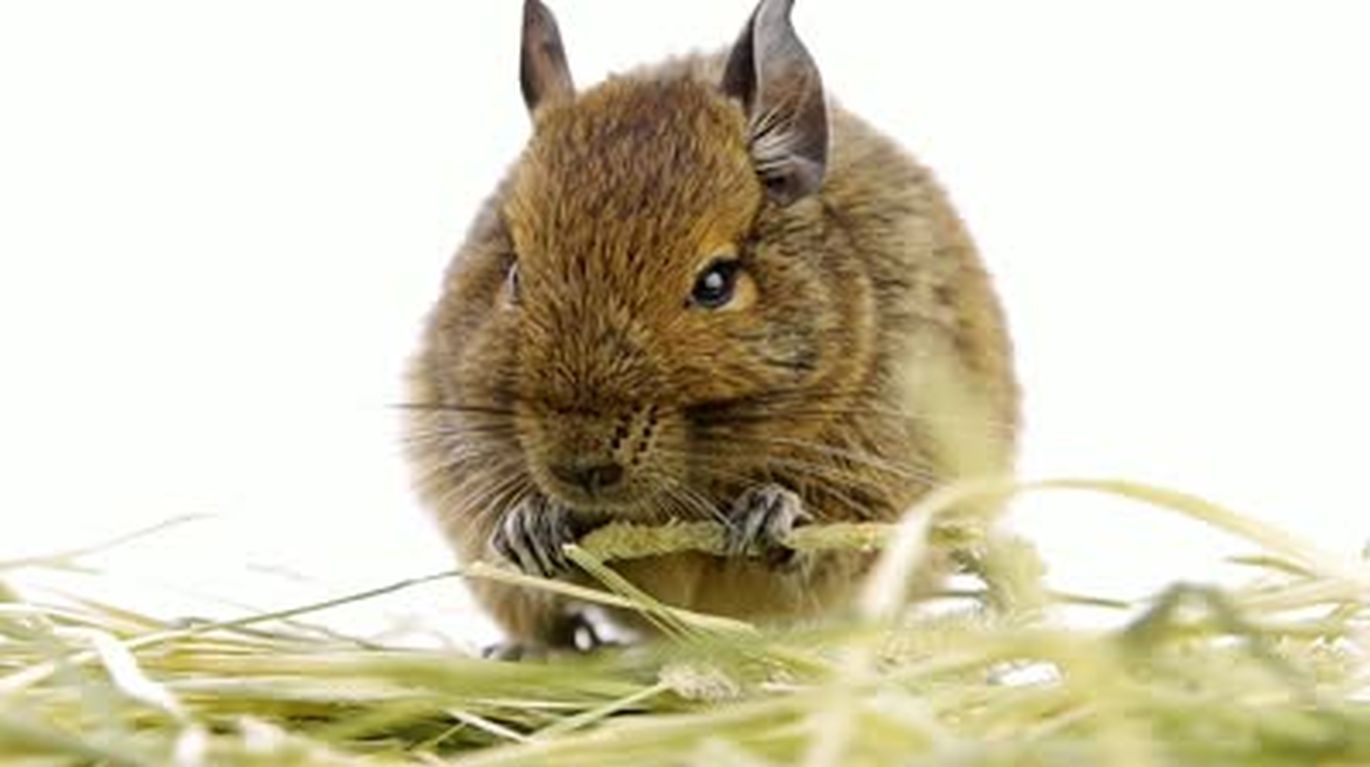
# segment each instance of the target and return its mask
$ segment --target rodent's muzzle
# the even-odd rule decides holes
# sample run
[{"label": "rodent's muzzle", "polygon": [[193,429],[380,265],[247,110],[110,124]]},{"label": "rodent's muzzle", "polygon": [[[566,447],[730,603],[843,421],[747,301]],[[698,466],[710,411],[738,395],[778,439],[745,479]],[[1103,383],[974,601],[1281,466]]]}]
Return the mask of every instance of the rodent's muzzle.
[{"label": "rodent's muzzle", "polygon": [[623,466],[615,462],[589,462],[573,459],[569,463],[555,464],[548,467],[551,474],[566,485],[578,487],[592,497],[597,496],[604,492],[612,492],[621,482],[625,474]]},{"label": "rodent's muzzle", "polygon": [[680,453],[666,446],[675,441],[675,419],[664,416],[661,409],[653,404],[628,408],[618,413],[566,412],[538,413],[529,418],[524,443],[532,474],[545,492],[577,508],[621,508],[631,506],[660,491],[663,481],[674,473],[670,456]]}]

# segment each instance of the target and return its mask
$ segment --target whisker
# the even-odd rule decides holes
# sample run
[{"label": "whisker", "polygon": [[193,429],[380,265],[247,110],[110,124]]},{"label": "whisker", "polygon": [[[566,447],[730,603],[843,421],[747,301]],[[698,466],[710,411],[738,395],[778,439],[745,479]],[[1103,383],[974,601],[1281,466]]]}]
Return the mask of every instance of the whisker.
[{"label": "whisker", "polygon": [[679,496],[682,503],[705,519],[713,519],[721,523],[727,524],[728,516],[719,505],[699,491],[684,485],[675,485],[673,489]]},{"label": "whisker", "polygon": [[[870,504],[863,503],[840,490],[840,485],[880,489],[879,483],[870,478],[845,470],[837,466],[820,464],[801,460],[770,457],[763,457],[758,460],[757,466],[765,471],[768,479],[775,479],[776,468],[792,470],[781,474],[788,474],[797,471],[803,474],[815,476],[830,482],[814,486],[817,492],[830,497],[848,507],[861,518],[872,517]],[[695,464],[694,470],[705,478],[712,478],[728,480],[745,487],[764,482],[761,478],[750,476],[723,468],[731,463],[704,462]],[[720,511],[714,516],[726,520],[726,514]]]},{"label": "whisker", "polygon": [[512,407],[502,407],[493,405],[456,404],[450,403],[399,403],[391,405],[392,408],[403,410],[427,412],[447,412],[466,413],[499,416],[512,416],[516,414]]},{"label": "whisker", "polygon": [[[657,489],[657,496],[663,504],[669,507],[666,514],[666,519],[693,519],[697,517],[699,509],[688,502],[679,492],[681,488],[663,482]],[[660,507],[652,507],[658,512],[653,516],[660,517]]]},{"label": "whisker", "polygon": [[480,490],[463,498],[457,506],[451,508],[450,512],[455,518],[470,515],[469,524],[478,529],[495,529],[490,519],[501,515],[511,506],[503,502],[512,494],[520,493],[528,484],[526,475],[519,469],[517,462],[511,462],[502,466],[501,471],[508,471],[507,476],[501,477],[497,475],[486,483]]},{"label": "whisker", "polygon": [[800,449],[843,460],[852,461],[873,469],[897,475],[907,479],[923,480],[931,478],[932,474],[925,470],[933,468],[926,464],[914,464],[907,462],[893,461],[877,455],[831,445],[784,437],[771,437],[764,440],[775,445]]},{"label": "whisker", "polygon": [[[853,462],[878,471],[905,479],[928,483],[935,483],[941,480],[934,471],[936,467],[926,462],[915,463],[907,461],[892,460],[884,457],[826,444],[781,437],[764,437],[753,435],[730,434],[713,438],[727,441],[738,446],[774,447],[808,451],[823,456]],[[741,449],[737,455],[754,459],[755,453]]]},{"label": "whisker", "polygon": [[[1016,422],[987,415],[968,415],[963,413],[911,412],[900,409],[844,404],[853,398],[859,401],[871,398],[866,392],[848,389],[829,391],[801,389],[789,389],[752,395],[722,402],[708,403],[692,408],[691,419],[701,422],[719,421],[723,423],[807,415],[818,417],[850,415],[869,415],[916,422],[953,421],[983,424],[1005,429],[1016,428]],[[790,407],[797,404],[803,407]]]}]

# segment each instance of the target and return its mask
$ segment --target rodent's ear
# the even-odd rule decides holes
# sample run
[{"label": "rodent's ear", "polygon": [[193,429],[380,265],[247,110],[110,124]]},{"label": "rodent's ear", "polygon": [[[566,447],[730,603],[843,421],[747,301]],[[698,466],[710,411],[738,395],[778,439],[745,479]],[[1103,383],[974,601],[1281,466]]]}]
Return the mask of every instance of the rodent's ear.
[{"label": "rodent's ear", "polygon": [[531,114],[541,105],[574,98],[574,86],[555,18],[549,9],[538,0],[525,0],[523,17],[520,68],[520,81],[523,97]]},{"label": "rodent's ear", "polygon": [[795,32],[789,17],[794,0],[761,0],[728,57],[721,86],[725,93],[740,100],[749,114],[751,150],[758,173],[773,200],[785,206],[820,189],[826,168],[828,145],[827,113],[822,83],[818,68]]}]

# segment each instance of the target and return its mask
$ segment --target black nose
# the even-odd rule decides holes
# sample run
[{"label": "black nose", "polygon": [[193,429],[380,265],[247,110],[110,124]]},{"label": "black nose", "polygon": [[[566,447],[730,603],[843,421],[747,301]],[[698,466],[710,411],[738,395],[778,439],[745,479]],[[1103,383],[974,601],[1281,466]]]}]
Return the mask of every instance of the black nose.
[{"label": "black nose", "polygon": [[624,472],[621,465],[611,462],[594,464],[581,464],[575,463],[554,465],[550,467],[551,473],[561,481],[581,487],[591,495],[596,495],[599,491],[611,488],[621,482]]}]

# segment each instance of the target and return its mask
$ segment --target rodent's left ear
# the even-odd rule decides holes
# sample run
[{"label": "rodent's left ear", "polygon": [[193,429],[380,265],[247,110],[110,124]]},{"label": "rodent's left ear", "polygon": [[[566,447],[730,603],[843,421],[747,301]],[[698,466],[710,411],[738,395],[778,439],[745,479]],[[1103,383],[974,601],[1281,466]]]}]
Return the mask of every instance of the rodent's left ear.
[{"label": "rodent's left ear", "polygon": [[761,0],[728,57],[721,87],[728,95],[739,99],[749,114],[751,135],[750,146],[757,171],[772,199],[784,206],[817,191],[823,183],[828,151],[828,123],[823,87],[818,68],[795,32],[790,17],[794,0]]},{"label": "rodent's left ear", "polygon": [[520,84],[527,108],[531,114],[541,105],[557,101],[569,100],[574,97],[574,84],[567,62],[558,26],[552,12],[539,0],[525,0],[523,19],[520,64]]}]

